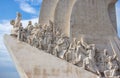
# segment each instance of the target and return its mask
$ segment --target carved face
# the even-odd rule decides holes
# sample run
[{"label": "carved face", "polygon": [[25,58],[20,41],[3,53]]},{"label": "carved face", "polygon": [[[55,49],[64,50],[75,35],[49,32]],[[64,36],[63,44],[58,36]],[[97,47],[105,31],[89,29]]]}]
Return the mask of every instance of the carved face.
[{"label": "carved face", "polygon": [[32,26],[32,22],[31,21],[28,22],[30,26],[31,24]]},{"label": "carved face", "polygon": [[15,23],[15,20],[11,20],[10,23],[12,25],[16,24]]},{"label": "carved face", "polygon": [[20,23],[20,26],[22,26],[22,23]]},{"label": "carved face", "polygon": [[20,17],[21,17],[21,14],[18,12],[17,11],[17,16]]}]

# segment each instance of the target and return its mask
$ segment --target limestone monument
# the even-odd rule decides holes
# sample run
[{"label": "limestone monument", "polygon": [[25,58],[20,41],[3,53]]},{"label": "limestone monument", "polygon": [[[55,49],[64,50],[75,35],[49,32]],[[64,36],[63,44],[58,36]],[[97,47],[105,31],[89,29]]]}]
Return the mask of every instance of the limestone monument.
[{"label": "limestone monument", "polygon": [[41,24],[48,24],[50,19],[52,22],[54,19],[54,17],[55,9],[59,0],[45,0],[42,2],[42,6],[40,12],[40,17],[38,22]]},{"label": "limestone monument", "polygon": [[13,26],[12,31],[10,37],[9,35],[5,35],[4,37],[4,41],[6,46],[10,52],[11,55],[14,61],[21,78],[120,78],[120,43],[119,39],[117,35],[116,16],[115,11],[115,4],[118,0],[43,0],[39,18],[38,23],[32,24],[32,21],[28,21],[28,26],[24,27],[26,28],[22,27],[21,19],[22,17],[21,13],[17,13],[16,19],[10,21],[11,25]]}]

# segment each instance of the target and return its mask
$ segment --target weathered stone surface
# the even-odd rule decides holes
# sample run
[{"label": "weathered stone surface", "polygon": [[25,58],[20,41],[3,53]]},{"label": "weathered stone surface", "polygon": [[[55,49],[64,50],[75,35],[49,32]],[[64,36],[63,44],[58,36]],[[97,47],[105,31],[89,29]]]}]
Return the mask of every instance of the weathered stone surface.
[{"label": "weathered stone surface", "polygon": [[77,0],[73,7],[71,17],[71,34],[72,32],[71,36],[74,37],[80,38],[82,36],[80,35],[85,35],[86,37],[90,35],[92,37],[99,37],[97,36],[101,37],[116,36],[117,29],[116,22],[115,8],[115,4],[116,0]]},{"label": "weathered stone surface", "polygon": [[[6,35],[5,36],[5,43],[13,58],[15,60],[16,66],[22,78],[27,78],[25,77],[32,78],[67,78],[65,77],[72,78],[79,78],[77,77],[86,78],[96,78],[98,74],[100,78],[110,78],[119,77],[120,73],[119,74],[120,66],[120,43],[119,39],[117,35],[116,19],[115,10],[115,4],[117,0],[43,0],[43,2],[40,16],[39,21],[40,24],[51,24],[49,25],[42,25],[36,24],[34,28],[33,29],[33,34],[28,37],[22,38],[22,37],[19,39],[26,39],[20,41],[28,42],[32,42],[31,46],[25,43],[18,41],[14,38],[10,36]],[[81,68],[76,67],[75,65],[80,66],[81,66],[87,70],[88,70],[94,73],[91,73]],[[72,43],[69,45],[70,41],[69,38],[73,39],[71,38],[75,37]],[[66,59],[69,63],[67,63],[67,62],[60,59]],[[51,55],[54,55],[60,58],[62,58],[59,59]],[[24,37],[27,31],[23,33]],[[28,38],[31,37],[30,41],[26,38]],[[47,54],[44,51],[47,52],[51,54]],[[10,23],[13,25],[13,22]],[[40,50],[36,49],[39,48]],[[40,43],[39,41],[40,38]],[[36,47],[38,48],[33,48]]]},{"label": "weathered stone surface", "polygon": [[20,74],[21,78],[74,78],[72,77],[77,78],[97,78],[97,76],[96,75],[81,68],[79,68],[69,63],[67,63],[67,62],[53,56],[35,48],[23,42],[17,41],[17,39],[7,35],[6,36],[5,34],[4,39],[5,44],[10,52],[11,55],[14,61],[18,71]]},{"label": "weathered stone surface", "polygon": [[55,10],[54,20],[55,26],[61,28],[62,29],[64,34],[68,36],[70,36],[70,20],[71,16],[70,18],[72,10],[74,4],[76,0],[59,0]]},{"label": "weathered stone surface", "polygon": [[48,24],[50,19],[52,22],[54,19],[54,14],[57,3],[59,0],[43,0],[41,9],[39,19],[39,23],[42,24]]},{"label": "weathered stone surface", "polygon": [[119,63],[120,61],[120,41],[118,37],[114,37],[110,39],[110,45],[112,49],[113,54],[112,52],[111,54],[113,55],[115,52],[117,55]]}]

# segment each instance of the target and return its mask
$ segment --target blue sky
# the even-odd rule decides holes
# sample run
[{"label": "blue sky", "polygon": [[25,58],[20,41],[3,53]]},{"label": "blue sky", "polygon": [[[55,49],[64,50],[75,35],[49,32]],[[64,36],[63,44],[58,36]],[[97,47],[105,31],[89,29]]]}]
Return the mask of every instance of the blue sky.
[{"label": "blue sky", "polygon": [[16,12],[20,12],[22,15],[22,22],[24,26],[27,25],[29,19],[30,20],[34,22],[32,23],[38,22],[38,18],[41,4],[42,0],[0,0],[0,78],[19,78],[19,74],[18,74],[16,69],[15,68],[14,61],[13,63],[10,55],[5,46],[3,42],[3,36],[4,34],[8,34],[10,33],[10,29],[13,27],[9,24],[9,22],[11,19],[15,19],[16,15]]},{"label": "blue sky", "polygon": [[116,4],[116,10],[117,20],[117,24],[118,32],[119,38],[120,36],[120,0],[118,0],[118,2]]},{"label": "blue sky", "polygon": [[[16,15],[16,12],[20,12],[22,15],[22,22],[24,26],[26,26],[28,22],[28,20],[34,21],[32,22],[34,23],[38,21],[38,19],[39,13],[42,0],[0,0],[0,78],[19,78],[19,76],[15,68],[14,63],[13,63],[9,53],[4,45],[3,40],[3,36],[4,34],[8,34],[10,33],[10,29],[13,27],[9,24],[9,22],[11,19],[15,19]],[[118,32],[120,36],[120,0],[119,0],[116,5],[117,22]]]},{"label": "blue sky", "polygon": [[14,19],[16,16],[16,11],[20,12],[22,15],[23,19],[29,19],[33,18],[38,17],[39,13],[39,11],[42,0],[0,0],[0,7],[1,5],[0,9],[1,13],[0,14],[0,20],[2,23],[2,20],[7,20]]}]

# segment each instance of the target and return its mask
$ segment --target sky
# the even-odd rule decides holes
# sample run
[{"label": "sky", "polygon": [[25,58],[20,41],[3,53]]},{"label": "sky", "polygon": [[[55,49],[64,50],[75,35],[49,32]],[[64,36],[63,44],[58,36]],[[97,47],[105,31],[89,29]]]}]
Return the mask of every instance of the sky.
[{"label": "sky", "polygon": [[118,2],[116,4],[116,11],[117,23],[118,34],[120,38],[120,0],[118,0]]},{"label": "sky", "polygon": [[12,60],[10,55],[5,46],[3,42],[3,38],[4,34],[10,34],[10,30],[12,27],[9,22],[11,20],[16,18],[16,12],[20,12],[22,15],[22,22],[25,27],[30,19],[33,23],[38,22],[38,18],[41,5],[42,1],[43,0],[0,0],[0,78],[20,78],[18,73],[16,69],[13,61]]},{"label": "sky", "polygon": [[[16,15],[16,12],[20,12],[22,15],[22,19],[23,27],[24,25],[25,27],[30,19],[33,23],[38,22],[38,18],[41,5],[42,1],[43,0],[0,0],[0,78],[19,78],[19,74],[18,74],[13,61],[12,60],[10,55],[5,46],[3,42],[3,38],[4,34],[10,34],[10,30],[12,27],[9,22],[11,19],[15,19]],[[120,37],[120,0],[118,0],[118,1],[116,5],[116,10],[117,20],[118,34]]]}]

